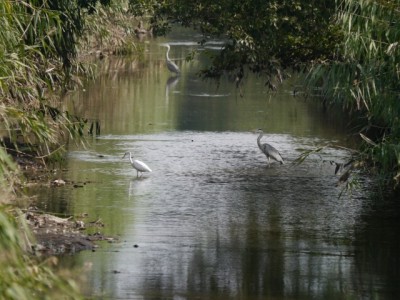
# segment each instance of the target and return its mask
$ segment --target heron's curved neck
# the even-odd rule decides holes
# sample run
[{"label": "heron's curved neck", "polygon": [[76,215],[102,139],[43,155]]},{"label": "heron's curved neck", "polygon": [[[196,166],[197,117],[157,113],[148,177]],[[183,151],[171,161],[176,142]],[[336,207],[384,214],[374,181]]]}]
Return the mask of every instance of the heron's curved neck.
[{"label": "heron's curved neck", "polygon": [[261,141],[260,143],[262,136],[263,138],[264,133],[262,132],[261,132],[257,139],[257,143],[260,149],[261,149]]},{"label": "heron's curved neck", "polygon": [[169,60],[170,60],[169,57],[170,46],[169,48],[168,46],[166,54],[166,59]]},{"label": "heron's curved neck", "polygon": [[130,152],[126,152],[125,155],[128,154],[129,154],[129,158],[132,163],[133,160],[132,153]]}]

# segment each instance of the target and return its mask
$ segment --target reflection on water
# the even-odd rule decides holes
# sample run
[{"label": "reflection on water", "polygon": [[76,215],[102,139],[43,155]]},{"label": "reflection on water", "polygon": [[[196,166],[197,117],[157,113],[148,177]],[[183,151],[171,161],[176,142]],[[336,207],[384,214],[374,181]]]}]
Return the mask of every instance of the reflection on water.
[{"label": "reflection on water", "polygon": [[[256,143],[257,134],[249,132],[176,132],[102,137],[92,146],[96,153],[78,151],[72,151],[69,164],[71,180],[80,181],[86,178],[96,178],[100,182],[76,191],[73,211],[98,211],[107,226],[120,225],[121,244],[112,247],[119,252],[110,252],[105,260],[103,254],[81,253],[80,259],[93,262],[93,294],[107,293],[114,298],[132,299],[140,295],[156,299],[176,296],[205,298],[214,297],[222,299],[226,297],[249,298],[260,296],[282,296],[287,294],[294,297],[300,294],[319,296],[329,290],[331,284],[343,281],[349,283],[352,277],[351,263],[354,255],[353,249],[349,244],[354,237],[355,221],[362,211],[362,198],[357,196],[339,199],[333,167],[316,158],[299,167],[274,163],[268,168],[265,157],[259,150]],[[288,135],[267,135],[268,140],[278,146],[289,163],[298,154],[297,146],[306,147],[315,143],[313,139],[298,139]],[[122,153],[132,150],[137,158],[149,164],[154,172],[138,178],[129,163],[120,159]],[[346,153],[329,147],[323,155],[328,159],[341,160]],[[104,160],[98,159],[97,153],[105,153]],[[333,289],[334,295],[340,295],[342,291]],[[105,271],[95,270],[101,266]],[[100,279],[107,275],[106,281]]]},{"label": "reflection on water", "polygon": [[180,77],[178,76],[172,76],[170,77],[169,77],[166,83],[165,88],[165,102],[167,106],[169,102],[169,96],[170,92],[173,92],[175,88],[179,81]]},{"label": "reflection on water", "polygon": [[[399,222],[393,216],[384,225],[374,212],[379,211],[364,193],[368,186],[367,179],[361,182],[364,187],[351,194],[338,198],[341,188],[336,186],[337,178],[334,174],[334,167],[323,160],[344,161],[348,153],[334,145],[343,145],[345,141],[340,124],[332,122],[310,103],[290,95],[290,84],[274,94],[267,94],[261,81],[249,77],[243,88],[245,97],[241,99],[230,82],[221,82],[219,86],[198,79],[195,74],[202,62],[202,58],[190,64],[180,60],[181,75],[179,79],[168,76],[159,46],[149,43],[149,59],[140,72],[126,68],[124,72],[105,75],[83,92],[71,96],[70,110],[91,119],[99,119],[102,125],[102,135],[91,143],[88,150],[71,149],[65,178],[77,182],[90,182],[82,188],[63,187],[52,190],[53,195],[42,195],[39,199],[48,199],[44,205],[52,210],[72,214],[88,213],[91,219],[100,218],[106,225],[104,233],[120,236],[120,244],[104,245],[96,252],[85,252],[63,260],[74,264],[91,262],[93,267],[88,276],[86,291],[89,295],[113,299],[329,299],[389,298],[400,293],[396,281],[398,267],[396,233],[388,230]],[[278,148],[287,162],[284,166],[274,162],[268,168],[265,156],[258,150],[256,128],[263,128],[266,133],[264,139]],[[126,151],[132,151],[135,157],[149,165],[153,172],[138,178],[128,161],[120,159]],[[312,156],[300,166],[290,164],[302,151],[318,145],[328,145],[319,156]],[[174,56],[183,58],[193,44],[178,44],[175,40]]]}]

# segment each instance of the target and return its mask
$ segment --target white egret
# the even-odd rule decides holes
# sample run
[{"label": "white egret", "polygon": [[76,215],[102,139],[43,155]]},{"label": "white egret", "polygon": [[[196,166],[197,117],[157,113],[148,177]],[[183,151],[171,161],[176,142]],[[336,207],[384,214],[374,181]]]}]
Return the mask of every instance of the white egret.
[{"label": "white egret", "polygon": [[260,141],[264,134],[262,130],[258,128],[257,132],[261,134],[257,137],[257,142],[258,146],[263,153],[265,154],[268,160],[268,165],[270,165],[270,158],[271,158],[282,164],[284,164],[283,158],[282,157],[278,150],[269,144],[265,143],[261,144],[261,142]]},{"label": "white egret", "polygon": [[180,74],[180,70],[178,66],[172,61],[171,61],[169,57],[170,45],[168,44],[162,45],[166,47],[167,47],[166,58],[166,64],[169,71],[174,73],[176,74]]},{"label": "white egret", "polygon": [[126,155],[129,154],[130,161],[133,168],[137,170],[137,177],[139,177],[139,171],[140,173],[145,172],[152,172],[152,170],[143,162],[138,160],[134,160],[131,152],[126,152],[122,158],[125,158]]}]

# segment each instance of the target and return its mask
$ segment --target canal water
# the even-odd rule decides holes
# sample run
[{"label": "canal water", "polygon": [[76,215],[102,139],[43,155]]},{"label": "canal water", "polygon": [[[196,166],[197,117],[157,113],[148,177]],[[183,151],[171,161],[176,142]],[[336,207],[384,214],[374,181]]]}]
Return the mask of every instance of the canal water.
[{"label": "canal water", "polygon": [[[344,148],[349,146],[345,125],[335,120],[337,116],[321,112],[315,103],[293,94],[296,80],[289,80],[275,92],[268,91],[262,79],[248,74],[240,91],[226,78],[217,83],[200,79],[196,73],[208,63],[207,51],[217,51],[222,43],[215,41],[200,48],[202,54],[190,62],[184,58],[199,47],[193,34],[183,31],[171,35],[168,40],[161,39],[144,42],[144,58],[105,59],[102,64],[104,74],[81,90],[68,96],[65,107],[70,111],[100,125],[100,136],[89,138],[87,148],[71,144],[63,179],[77,183],[44,191],[39,204],[48,211],[72,215],[87,215],[86,221],[99,220],[106,226],[93,229],[120,238],[118,243],[102,243],[95,252],[88,251],[62,258],[65,264],[87,269],[86,278],[81,284],[86,295],[98,299],[394,299],[399,295],[398,218],[392,203],[375,201],[369,180],[360,176],[358,188],[349,193],[343,193],[333,166],[328,161],[345,162],[350,154]],[[265,131],[263,140],[277,147],[286,161],[284,165],[274,162],[268,167],[266,158],[257,147],[257,127]],[[135,158],[144,162],[154,171],[138,177],[123,153],[131,151]],[[166,42],[171,45],[170,56],[182,70],[181,76],[175,77],[166,70],[164,54],[167,49],[159,45]],[[318,155],[312,155],[299,166],[292,163],[303,151],[326,145]]]}]

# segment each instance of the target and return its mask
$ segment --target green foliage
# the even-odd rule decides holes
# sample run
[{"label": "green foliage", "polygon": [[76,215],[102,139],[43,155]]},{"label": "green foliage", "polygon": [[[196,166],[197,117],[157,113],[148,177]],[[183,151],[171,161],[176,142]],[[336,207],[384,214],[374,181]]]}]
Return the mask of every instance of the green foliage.
[{"label": "green foliage", "polygon": [[29,154],[31,158],[51,154],[54,148],[58,148],[68,138],[60,133],[75,137],[82,135],[81,122],[66,113],[57,113],[46,98],[53,91],[65,85],[70,79],[72,62],[76,54],[75,48],[76,36],[82,30],[75,1],[19,1],[5,0],[0,2],[0,121],[3,129],[1,138],[0,157],[0,235],[0,299],[53,299],[62,294],[71,299],[80,299],[73,283],[56,275],[49,266],[37,262],[27,257],[21,239],[20,222],[16,222],[14,214],[2,204],[13,198],[15,185],[18,178],[16,165],[8,153]]},{"label": "green foliage", "polygon": [[400,104],[398,95],[400,90],[398,66],[400,62],[400,50],[398,42],[400,34],[400,25],[398,21],[400,17],[400,2],[395,0],[383,1],[361,1],[345,0],[338,8],[337,19],[343,33],[343,40],[336,59],[315,64],[308,75],[308,83],[311,88],[317,86],[321,87],[321,92],[328,103],[340,105],[347,111],[353,112],[353,116],[359,119],[359,132],[362,133],[364,143],[362,155],[363,159],[370,161],[371,165],[382,174],[386,182],[397,185],[400,181],[400,158],[399,153],[400,143]]},{"label": "green foliage", "polygon": [[[260,1],[256,0],[234,1],[227,0],[217,1],[187,1],[177,0],[155,1],[131,0],[130,5],[134,12],[138,11],[142,13],[151,12],[153,16],[152,21],[155,33],[163,33],[167,30],[170,23],[178,23],[184,26],[189,26],[199,29],[204,35],[204,43],[208,38],[221,37],[227,40],[224,49],[216,55],[211,68],[204,72],[204,76],[219,77],[225,70],[234,73],[240,81],[247,67],[253,72],[263,74],[269,78],[276,78],[281,81],[284,76],[283,69],[300,67],[311,60],[322,60],[331,58],[338,39],[338,29],[332,25],[331,18],[334,14],[335,5],[333,1]],[[268,85],[272,86],[272,80],[267,80]]]},{"label": "green foliage", "polygon": [[269,88],[274,89],[276,84],[285,78],[287,70],[310,70],[306,79],[307,86],[313,94],[318,91],[325,104],[340,105],[357,120],[358,131],[374,143],[372,144],[363,139],[364,143],[360,152],[360,159],[369,161],[371,166],[380,171],[388,181],[400,184],[400,158],[399,154],[400,130],[399,74],[400,54],[399,38],[400,34],[400,0],[387,0],[301,1],[297,0],[283,1],[261,1],[255,0],[233,1],[224,0],[218,1],[200,0],[194,1],[172,0],[129,0],[130,10],[137,14],[151,14],[151,21],[155,34],[164,34],[174,23],[199,29],[204,35],[203,43],[215,37],[225,39],[226,43],[222,51],[215,53],[211,67],[203,72],[204,76],[217,78],[228,71],[239,85],[247,70],[264,75]]},{"label": "green foliage", "polygon": [[[6,130],[11,141],[21,154],[22,149],[17,144],[24,145],[31,155],[42,157],[51,155],[70,138],[79,139],[83,137],[84,120],[71,115],[67,112],[62,112],[51,105],[50,98],[55,90],[59,92],[65,89],[74,81],[79,81],[78,74],[85,74],[86,70],[76,61],[78,41],[83,35],[98,33],[104,33],[95,37],[105,43],[116,45],[120,52],[127,53],[136,50],[134,43],[130,40],[124,39],[122,33],[126,34],[129,29],[128,23],[133,26],[132,18],[118,18],[125,9],[122,1],[115,1],[111,4],[110,0],[92,1],[46,0],[34,0],[20,1],[6,0],[0,2],[0,68],[0,121]],[[114,23],[118,23],[118,31],[110,31]],[[107,9],[97,5],[97,3],[110,5]],[[87,14],[94,6],[97,13]]]},{"label": "green foliage", "polygon": [[81,127],[76,125],[76,120],[66,113],[59,117],[54,116],[55,109],[48,105],[49,101],[45,98],[50,96],[52,91],[65,87],[70,80],[72,72],[72,62],[76,55],[76,39],[82,31],[83,22],[80,17],[79,8],[75,1],[47,1],[43,0],[17,1],[6,0],[0,3],[0,24],[2,29],[0,33],[0,121],[7,131],[10,139],[13,143],[24,144],[30,152],[34,151],[38,156],[49,155],[52,148],[58,148],[66,138],[59,134],[64,131],[75,137],[82,136]]},{"label": "green foliage", "polygon": [[83,24],[79,9],[75,1],[63,0],[30,0],[25,3],[24,8],[14,4],[15,8],[20,9],[24,43],[29,46],[39,47],[41,53],[48,59],[53,58],[62,60],[63,66],[66,69],[70,68],[72,64],[71,60],[76,54],[76,39],[82,30]]},{"label": "green foliage", "polygon": [[24,244],[18,232],[18,224],[17,219],[11,211],[7,211],[6,207],[2,206],[0,210],[0,298],[9,300],[38,299],[52,299],[59,298],[61,294],[66,299],[83,299],[79,294],[77,286],[73,281],[62,277],[53,272],[51,266],[57,262],[56,258],[51,258],[46,261],[39,263],[25,255]]},{"label": "green foliage", "polygon": [[[83,137],[86,120],[72,115],[51,105],[54,92],[60,92],[68,87],[72,81],[79,81],[77,75],[86,71],[76,60],[78,41],[89,27],[84,24],[89,18],[87,13],[93,14],[100,8],[97,3],[111,5],[111,0],[27,0],[23,1],[3,0],[0,4],[0,120],[2,126],[2,135],[0,139],[0,284],[0,299],[59,299],[61,294],[64,299],[81,299],[74,281],[53,272],[56,259],[52,258],[45,261],[38,261],[28,256],[26,250],[26,237],[29,233],[24,221],[17,215],[21,213],[4,205],[15,196],[15,190],[19,177],[17,166],[10,155],[24,157],[30,160],[48,158],[48,161],[61,158],[63,146],[69,139],[79,140]],[[116,1],[118,5],[113,5],[113,12],[122,8],[121,1]],[[129,51],[132,43],[126,43],[123,51]],[[118,20],[122,25],[125,20]]]},{"label": "green foliage", "polygon": [[79,7],[87,9],[90,14],[94,13],[96,10],[96,4],[99,2],[103,5],[107,6],[111,4],[111,0],[77,0],[78,5]]},{"label": "green foliage", "polygon": [[140,52],[140,48],[136,45],[136,37],[134,34],[135,28],[137,24],[137,20],[128,12],[127,5],[124,5],[123,1],[116,1],[107,6],[97,6],[95,13],[90,14],[85,17],[86,25],[85,23],[84,33],[81,38],[80,45],[81,50],[88,52],[101,51],[101,54],[106,54],[128,55]]},{"label": "green foliage", "polygon": [[[12,192],[14,187],[14,184],[13,184],[16,179],[15,174],[15,172],[17,168],[15,163],[2,147],[1,149],[0,147],[0,193],[4,197]],[[0,197],[0,204],[6,200]]]}]

